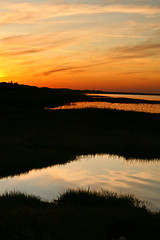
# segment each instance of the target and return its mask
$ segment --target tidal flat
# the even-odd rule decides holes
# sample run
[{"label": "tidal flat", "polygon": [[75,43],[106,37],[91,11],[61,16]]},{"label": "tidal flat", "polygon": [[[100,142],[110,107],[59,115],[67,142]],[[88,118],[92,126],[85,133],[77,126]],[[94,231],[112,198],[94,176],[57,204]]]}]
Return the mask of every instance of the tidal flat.
[{"label": "tidal flat", "polygon": [[[77,91],[65,89],[50,89],[3,83],[0,86],[0,150],[1,154],[0,165],[0,177],[2,178],[19,174],[25,173],[33,169],[37,169],[60,164],[64,164],[71,161],[75,161],[77,157],[83,155],[106,154],[122,156],[128,161],[139,159],[142,161],[159,161],[160,157],[160,114],[155,114],[140,112],[96,108],[53,110],[47,109],[61,106],[72,102],[97,101],[97,99],[91,96],[84,95],[82,91]],[[133,207],[133,203],[128,211],[128,202],[122,205],[117,204],[116,207],[106,206],[104,210],[101,200],[99,200],[90,206],[81,202],[81,194],[77,194],[68,205],[62,204],[59,205],[59,201],[52,203],[36,200],[33,208],[28,201],[24,206],[18,199],[26,201],[27,197],[22,194],[11,194],[0,197],[1,207],[1,233],[2,239],[94,239],[117,239],[124,235],[128,239],[158,239],[159,235],[159,213],[152,213],[144,207]],[[122,98],[118,99],[105,98],[105,101],[113,101],[119,103],[142,103],[143,100]],[[145,100],[144,104],[157,104],[157,101],[151,100]],[[90,198],[90,193],[85,193],[85,201],[92,202]],[[75,197],[79,203],[77,208]],[[118,231],[120,235],[113,235]],[[17,219],[18,224],[12,220]],[[9,226],[10,232],[5,228]],[[103,102],[104,98],[98,100]],[[42,235],[41,229],[44,230]],[[127,212],[131,210],[131,214]]]},{"label": "tidal flat", "polygon": [[5,194],[5,192],[10,192],[14,191],[19,192],[24,192],[29,195],[35,194],[45,201],[51,201],[58,198],[59,193],[63,193],[69,189],[76,189],[81,188],[85,190],[98,191],[102,190],[115,192],[119,194],[134,194],[137,198],[148,202],[147,208],[152,211],[160,211],[160,161],[158,160],[146,161],[138,159],[125,160],[125,158],[117,155],[101,154],[97,154],[95,155],[83,155],[78,157],[73,161],[64,164],[60,164],[44,168],[31,170],[27,173],[3,178],[0,179],[0,195]]},{"label": "tidal flat", "polygon": [[4,108],[6,109],[1,110],[1,119],[0,124],[1,128],[0,145],[1,157],[0,166],[1,170],[0,175],[2,177],[16,174],[24,172],[34,168],[39,168],[67,162],[75,159],[77,155],[81,155],[101,153],[113,154],[123,156],[127,159],[133,158],[148,159],[160,159],[160,114],[155,114],[143,113],[122,111],[106,109],[80,109],[56,111],[42,109],[42,110],[33,109],[31,110],[23,109],[17,110]]},{"label": "tidal flat", "polygon": [[9,84],[3,83],[0,85],[1,107],[0,112],[1,116],[0,123],[0,145],[1,157],[0,166],[1,170],[0,175],[2,177],[23,173],[34,168],[40,168],[67,162],[75,159],[77,155],[102,153],[113,154],[123,156],[127,159],[133,158],[150,159],[160,159],[160,114],[152,114],[140,112],[122,111],[110,109],[96,109],[92,108],[80,109],[71,109],[60,111],[55,111],[44,109],[46,107],[63,105],[70,102],[85,101],[88,97],[80,92],[66,89],[50,89],[33,87],[15,84]]}]

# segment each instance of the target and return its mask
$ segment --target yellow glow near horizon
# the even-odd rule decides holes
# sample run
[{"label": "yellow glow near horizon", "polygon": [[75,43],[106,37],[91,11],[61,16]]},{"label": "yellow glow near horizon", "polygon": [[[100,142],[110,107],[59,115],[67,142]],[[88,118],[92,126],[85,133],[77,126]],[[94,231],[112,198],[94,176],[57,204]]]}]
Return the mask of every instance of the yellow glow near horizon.
[{"label": "yellow glow near horizon", "polygon": [[0,73],[0,78],[2,78],[6,77],[6,73],[5,75],[1,70]]},{"label": "yellow glow near horizon", "polygon": [[6,81],[12,81],[20,83],[39,86],[80,89],[92,89],[114,91],[147,92],[160,93],[160,72],[159,68],[160,62],[160,37],[159,33],[160,27],[160,2],[143,0],[135,1],[131,0],[129,5],[127,0],[115,1],[92,0],[92,4],[89,0],[81,1],[77,1],[63,0],[59,3],[55,0],[50,1],[48,0],[25,0],[21,3],[14,0],[10,1],[2,0],[0,6],[3,10],[0,17],[0,28],[1,32],[0,43],[1,72],[0,77]]}]

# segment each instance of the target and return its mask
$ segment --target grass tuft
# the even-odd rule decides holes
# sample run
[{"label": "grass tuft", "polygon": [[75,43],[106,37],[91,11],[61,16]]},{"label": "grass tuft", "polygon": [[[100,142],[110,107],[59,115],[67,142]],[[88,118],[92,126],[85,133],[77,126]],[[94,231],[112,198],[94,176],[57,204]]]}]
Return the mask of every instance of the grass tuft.
[{"label": "grass tuft", "polygon": [[3,205],[4,208],[14,208],[22,206],[33,207],[41,207],[45,204],[44,203],[38,196],[30,195],[23,193],[14,191],[12,192],[7,192],[4,194],[0,196],[0,204]]},{"label": "grass tuft", "polygon": [[136,198],[132,195],[119,194],[112,192],[108,191],[104,191],[102,190],[101,192],[95,191],[91,191],[89,188],[87,191],[82,189],[75,190],[71,189],[60,195],[58,199],[58,203],[63,205],[64,204],[80,205],[82,206],[87,205],[91,206],[92,205],[98,205],[105,206],[103,205],[111,206],[115,206],[119,208],[121,207],[140,208],[146,209],[147,202],[140,200]]},{"label": "grass tuft", "polygon": [[56,204],[54,203],[44,202],[39,198],[36,197],[14,192],[0,196],[0,229],[1,235],[0,239],[5,240],[18,240],[22,239],[29,240],[75,240],[108,240],[119,239],[123,236],[128,240],[151,240],[149,239],[159,240],[160,232],[160,213],[152,213],[144,207],[141,201],[132,196],[120,195],[110,192],[95,192],[79,189],[77,190],[69,190],[63,194],[61,194]]}]

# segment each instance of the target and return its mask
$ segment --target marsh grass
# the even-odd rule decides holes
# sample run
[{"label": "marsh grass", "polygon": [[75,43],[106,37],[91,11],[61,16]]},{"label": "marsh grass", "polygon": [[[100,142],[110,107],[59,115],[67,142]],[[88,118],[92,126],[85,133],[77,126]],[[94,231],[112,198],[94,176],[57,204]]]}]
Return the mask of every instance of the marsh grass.
[{"label": "marsh grass", "polygon": [[0,196],[0,204],[4,206],[3,207],[8,209],[11,208],[13,209],[21,206],[21,205],[25,206],[24,205],[29,207],[33,207],[38,208],[36,207],[41,207],[45,204],[44,203],[38,196],[30,195],[19,192],[14,191],[12,192],[7,192],[4,194]]},{"label": "marsh grass", "polygon": [[40,168],[50,166],[56,164],[62,164],[75,159],[77,155],[97,154],[95,153],[104,154],[103,153],[123,156],[127,159],[137,158],[140,159],[160,159],[160,114],[154,114],[129,112],[107,109],[80,109],[57,111],[47,110],[43,109],[47,106],[52,107],[62,105],[62,104],[77,101],[83,101],[88,97],[83,95],[80,91],[76,91],[64,89],[51,89],[31,87],[12,84],[0,84],[0,151],[1,155],[0,164],[0,177],[18,174],[26,172],[34,168]]},{"label": "marsh grass", "polygon": [[101,206],[105,206],[105,205],[114,207],[115,206],[119,208],[123,207],[128,208],[141,208],[146,209],[146,207],[148,203],[144,201],[140,200],[136,198],[132,195],[119,194],[109,191],[92,191],[88,189],[88,191],[82,189],[74,190],[71,189],[60,195],[58,199],[58,204],[68,204],[84,206],[89,206],[93,205],[94,206],[98,205]]},{"label": "marsh grass", "polygon": [[16,240],[20,239],[31,240],[44,240],[48,239],[57,240],[105,240],[118,239],[122,236],[125,236],[127,240],[151,240],[149,239],[158,240],[160,232],[159,226],[160,222],[160,213],[154,213],[150,212],[144,207],[144,203],[132,196],[125,196],[103,191],[99,193],[98,192],[86,191],[78,189],[80,190],[72,190],[60,195],[56,203],[54,202],[44,202],[39,198],[18,193],[6,194],[0,197],[0,225],[1,239],[6,240]]},{"label": "marsh grass", "polygon": [[45,110],[13,112],[0,110],[1,117],[0,124],[0,129],[1,133],[0,138],[0,152],[1,150],[0,173],[0,177],[22,173],[34,168],[40,168],[50,166],[56,164],[62,164],[75,159],[77,155],[81,155],[101,153],[113,154],[123,156],[127,159],[133,158],[144,159],[160,159],[160,119],[159,114],[151,114],[128,112],[115,110],[99,109],[82,109],[80,110],[67,110],[59,111]]}]

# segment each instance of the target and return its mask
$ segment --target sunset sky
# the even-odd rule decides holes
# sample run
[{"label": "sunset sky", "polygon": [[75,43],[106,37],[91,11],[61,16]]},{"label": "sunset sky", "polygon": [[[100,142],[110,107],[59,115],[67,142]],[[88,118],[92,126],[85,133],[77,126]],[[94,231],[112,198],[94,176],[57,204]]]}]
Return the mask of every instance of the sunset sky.
[{"label": "sunset sky", "polygon": [[0,0],[0,81],[11,81],[31,85],[61,88],[84,89],[93,89],[111,91],[149,92],[160,93],[160,0],[136,0],[132,1],[110,0],[21,0]]}]

